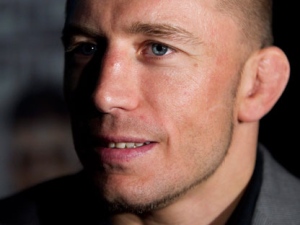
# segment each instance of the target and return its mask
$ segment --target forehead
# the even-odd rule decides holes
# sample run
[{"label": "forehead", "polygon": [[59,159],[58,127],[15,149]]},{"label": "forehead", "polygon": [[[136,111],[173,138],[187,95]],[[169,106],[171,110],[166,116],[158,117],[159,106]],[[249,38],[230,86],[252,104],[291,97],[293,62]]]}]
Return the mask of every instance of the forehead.
[{"label": "forehead", "polygon": [[[169,12],[172,10],[180,11],[183,9],[191,10],[193,8],[197,10],[196,5],[201,6],[199,5],[213,6],[215,0],[170,0],[112,0],[69,0],[68,7],[68,12],[76,10],[81,10],[86,9],[90,11],[94,9],[98,11],[102,9],[105,11],[109,10],[113,10],[118,15],[121,11],[128,10],[134,10],[137,17],[142,11],[148,11],[152,13],[155,11],[158,13],[165,12]],[[179,15],[174,16],[174,13],[173,15],[175,19]]]},{"label": "forehead", "polygon": [[219,29],[218,26],[224,27],[230,19],[219,11],[215,9],[215,4],[216,0],[137,0],[73,0],[68,16],[67,23],[80,23],[80,25],[97,27],[98,26],[106,26],[117,27],[121,24],[142,22],[151,23],[169,23],[178,25],[187,29],[205,29],[207,33],[211,29]]}]

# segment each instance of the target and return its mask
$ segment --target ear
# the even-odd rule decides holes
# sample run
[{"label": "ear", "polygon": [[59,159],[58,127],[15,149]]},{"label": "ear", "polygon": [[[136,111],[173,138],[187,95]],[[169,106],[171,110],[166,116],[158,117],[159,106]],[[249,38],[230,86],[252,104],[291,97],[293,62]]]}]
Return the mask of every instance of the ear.
[{"label": "ear", "polygon": [[240,122],[252,122],[260,120],[265,115],[269,112],[276,103],[282,94],[286,86],[289,79],[290,70],[290,66],[287,58],[283,51],[276,47],[268,47],[257,52],[250,57],[246,63],[242,75],[239,95],[238,118]]}]

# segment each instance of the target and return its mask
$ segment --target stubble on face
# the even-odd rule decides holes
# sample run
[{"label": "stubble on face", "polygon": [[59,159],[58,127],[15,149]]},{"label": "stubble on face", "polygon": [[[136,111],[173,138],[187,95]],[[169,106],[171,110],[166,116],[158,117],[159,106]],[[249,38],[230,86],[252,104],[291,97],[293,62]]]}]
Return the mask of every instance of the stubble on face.
[{"label": "stubble on face", "polygon": [[[105,186],[107,177],[105,175],[95,178],[100,180],[103,186],[99,185],[100,190],[102,190],[103,196],[110,205],[110,209],[114,212],[129,212],[137,214],[142,214],[163,208],[173,203],[211,177],[220,166],[224,160],[228,151],[231,141],[234,127],[233,116],[233,112],[236,90],[238,85],[232,81],[231,86],[232,89],[230,94],[226,93],[226,96],[231,99],[223,99],[229,104],[223,103],[221,107],[228,106],[228,109],[221,109],[216,115],[223,118],[210,118],[210,122],[205,123],[206,128],[202,126],[203,130],[199,131],[199,133],[203,133],[208,132],[205,137],[197,136],[197,128],[192,128],[192,131],[185,131],[188,133],[183,136],[188,137],[194,135],[193,139],[189,139],[189,143],[185,143],[193,150],[185,148],[181,145],[180,154],[183,154],[188,151],[190,157],[192,152],[198,152],[203,150],[207,153],[200,154],[198,153],[194,156],[202,156],[199,159],[190,159],[194,167],[191,177],[187,178],[189,174],[187,174],[188,169],[182,168],[186,171],[178,176],[174,175],[172,182],[165,182],[164,179],[168,178],[165,174],[162,178],[155,177],[157,178],[156,182],[159,183],[164,180],[163,184],[156,184],[154,181],[148,185],[141,186],[140,190],[135,189],[136,193],[130,193],[131,195],[126,196],[119,193],[113,193],[113,190],[109,190],[110,186]],[[213,131],[209,131],[211,121],[212,122],[215,130],[219,128],[222,130],[221,134],[215,136],[220,140],[214,140],[215,137]],[[214,120],[223,122],[220,126],[219,126]],[[181,177],[182,181],[178,179],[185,173],[185,177]],[[143,192],[148,197],[143,198]],[[218,114],[223,113],[227,114],[221,116]],[[196,160],[200,160],[199,161],[196,166]],[[198,145],[203,142],[203,146]],[[206,140],[209,144],[204,143]],[[189,162],[185,162],[187,166]]]},{"label": "stubble on face", "polygon": [[[237,74],[234,74],[235,80],[232,85],[230,93],[230,98],[228,106],[232,108],[232,109],[228,111],[228,116],[227,114],[228,122],[227,129],[223,131],[224,133],[222,140],[215,140],[215,141],[210,152],[211,164],[206,168],[204,174],[203,171],[198,173],[200,175],[190,182],[183,185],[178,180],[178,186],[174,187],[174,186],[165,187],[168,192],[151,200],[147,202],[139,203],[125,199],[125,198],[108,195],[102,193],[108,204],[109,210],[113,213],[132,213],[138,215],[144,215],[151,212],[164,208],[170,205],[200,185],[214,175],[214,174],[225,160],[229,150],[231,143],[233,135],[235,125],[233,117],[234,115],[234,108],[237,94],[240,82],[242,71],[244,64],[241,64]],[[199,159],[199,164],[203,165],[207,163],[201,161],[206,159]]]},{"label": "stubble on face", "polygon": [[[221,165],[226,157],[228,150],[230,146],[233,133],[234,125],[231,119],[231,122],[228,127],[228,130],[224,131],[226,134],[226,138],[222,140],[222,143],[216,142],[211,152],[213,160],[213,164],[208,165],[208,168],[205,169],[205,174],[199,172],[199,177],[194,179],[189,183],[181,184],[181,181],[177,181],[178,183],[177,187],[171,186],[162,188],[169,191],[160,196],[157,196],[150,201],[146,201],[142,203],[139,203],[144,200],[139,199],[139,202],[134,202],[120,196],[115,196],[107,193],[106,191],[102,192],[102,195],[105,199],[109,208],[110,212],[115,213],[132,213],[138,215],[146,214],[166,207],[177,201],[179,199],[195,188],[200,185],[212,176]],[[204,159],[199,159],[200,161]],[[201,164],[206,164],[202,162]]]}]

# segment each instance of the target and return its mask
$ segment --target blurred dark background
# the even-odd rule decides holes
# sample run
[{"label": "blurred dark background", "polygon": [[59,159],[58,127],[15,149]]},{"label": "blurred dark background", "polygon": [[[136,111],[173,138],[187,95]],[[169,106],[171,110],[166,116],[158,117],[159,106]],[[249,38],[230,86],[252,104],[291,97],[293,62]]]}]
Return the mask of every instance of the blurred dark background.
[{"label": "blurred dark background", "polygon": [[60,40],[64,17],[64,10],[65,0],[42,1],[38,0],[0,0],[0,119],[0,197],[7,195],[48,179],[74,172],[80,169],[80,164],[74,150],[68,116],[62,94],[63,62],[63,48]]},{"label": "blurred dark background", "polygon": [[[62,91],[63,49],[60,40],[60,33],[63,25],[65,0],[42,1],[38,0],[0,0],[0,47],[1,51],[0,58],[0,197],[47,179],[77,170],[80,166],[73,149],[68,120],[68,116],[63,106]],[[297,1],[289,0],[274,0],[274,18],[273,25],[275,40],[275,44],[284,50],[291,63],[291,77],[287,88],[282,97],[275,107],[261,122],[261,131],[259,137],[260,141],[266,145],[277,160],[294,174],[300,177],[300,166],[298,153],[300,149],[299,144],[299,89],[300,58],[299,53],[299,10],[296,5]],[[36,148],[30,146],[41,146]]]},{"label": "blurred dark background", "polygon": [[274,0],[273,13],[274,11],[273,27],[275,40],[275,44],[283,49],[287,55],[291,65],[291,76],[286,90],[274,109],[261,121],[261,132],[259,138],[270,150],[273,154],[285,167],[296,175],[300,177],[300,163],[299,159],[300,143],[299,131],[300,125],[300,99],[299,101],[300,93],[300,45],[300,37],[299,30],[300,14],[299,7],[296,5],[297,1],[289,0]]}]

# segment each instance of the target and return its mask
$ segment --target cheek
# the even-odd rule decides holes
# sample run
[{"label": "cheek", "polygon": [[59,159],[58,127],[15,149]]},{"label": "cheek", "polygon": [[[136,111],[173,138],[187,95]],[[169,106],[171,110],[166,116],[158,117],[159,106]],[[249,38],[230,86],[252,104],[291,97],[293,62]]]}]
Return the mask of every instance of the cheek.
[{"label": "cheek", "polygon": [[192,126],[197,120],[205,121],[207,117],[210,117],[210,113],[217,113],[218,108],[227,108],[227,102],[231,96],[229,96],[228,86],[221,80],[217,78],[210,78],[213,76],[207,75],[200,76],[186,75],[181,74],[180,76],[176,76],[159,79],[159,82],[155,82],[155,84],[151,85],[151,90],[147,94],[150,104],[160,112],[162,117],[166,117],[165,120],[172,118],[185,126]]},{"label": "cheek", "polygon": [[64,74],[64,91],[68,94],[66,95],[71,95],[76,89],[78,85],[80,78],[80,74],[82,73],[82,69],[77,66],[75,66],[73,62],[69,59],[66,57],[65,56]]},{"label": "cheek", "polygon": [[[189,141],[195,143],[198,141],[200,136],[211,141],[220,138],[223,130],[228,129],[228,121],[232,122],[232,118],[234,105],[234,95],[237,83],[232,80],[226,79],[225,73],[213,71],[185,71],[181,71],[167,76],[161,77],[158,82],[148,82],[151,86],[151,92],[146,93],[149,100],[156,112],[166,131],[169,135],[169,139],[174,139],[174,142],[181,142],[185,144]],[[199,144],[203,145],[207,142],[202,140]]]}]

